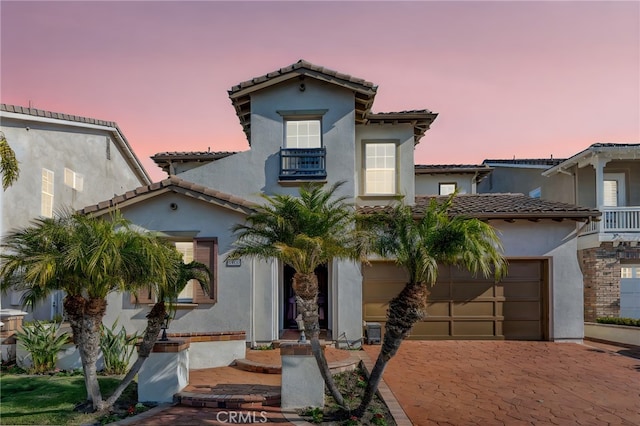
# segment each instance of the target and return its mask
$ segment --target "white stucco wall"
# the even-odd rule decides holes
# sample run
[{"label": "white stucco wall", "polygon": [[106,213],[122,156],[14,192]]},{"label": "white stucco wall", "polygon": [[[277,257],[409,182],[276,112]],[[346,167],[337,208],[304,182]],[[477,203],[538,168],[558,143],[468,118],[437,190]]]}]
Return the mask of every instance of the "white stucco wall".
[{"label": "white stucco wall", "polygon": [[[226,267],[225,259],[230,251],[235,240],[231,231],[233,224],[244,222],[244,216],[240,213],[175,193],[167,193],[141,203],[122,209],[123,215],[134,223],[147,229],[168,232],[189,232],[196,237],[218,237],[217,278],[217,302],[213,304],[200,304],[196,308],[178,309],[176,318],[170,325],[169,332],[220,331],[246,331],[248,341],[253,339],[252,331],[254,326],[259,339],[272,340],[271,313],[266,307],[272,305],[271,283],[270,264],[243,258],[241,267]],[[108,299],[108,308],[104,323],[110,326],[116,318],[129,330],[143,330],[146,325],[145,315],[150,311],[148,306],[135,306],[130,303],[129,294],[111,294]],[[251,317],[252,292],[256,292],[254,298],[260,318]],[[173,210],[169,207],[171,203],[177,203],[177,210]]]},{"label": "white stucco wall", "polygon": [[460,195],[461,194],[470,194],[474,193],[473,184],[474,175],[456,174],[415,174],[415,191],[416,195],[439,195],[439,183],[455,183]]},{"label": "white stucco wall", "polygon": [[506,256],[511,257],[552,257],[550,264],[551,277],[549,289],[549,305],[551,309],[549,316],[551,340],[581,340],[584,334],[583,313],[583,281],[577,258],[577,241],[575,237],[576,227],[573,221],[556,222],[549,220],[544,220],[537,223],[525,221],[518,221],[511,223],[500,221],[490,222],[500,233]]},{"label": "white stucco wall", "polygon": [[397,195],[403,196],[403,203],[413,205],[415,197],[414,148],[413,127],[409,124],[398,124],[394,125],[356,125],[356,139],[355,146],[356,158],[355,189],[358,196],[357,205],[386,205],[394,201],[394,197],[376,196],[368,196],[365,191],[363,167],[364,163],[363,155],[365,143],[378,141],[393,142],[397,144],[396,158],[397,174]]},{"label": "white stucco wall", "polygon": [[297,194],[298,188],[294,186],[288,186],[279,184],[280,158],[279,154],[284,140],[284,119],[282,113],[288,111],[326,111],[322,116],[322,144],[327,149],[326,159],[327,181],[330,184],[340,181],[348,182],[340,188],[340,194],[353,199],[355,192],[354,186],[355,158],[354,136],[355,132],[354,115],[354,94],[348,90],[310,79],[305,80],[306,90],[302,93],[298,88],[298,80],[286,83],[252,94],[251,101],[251,149],[181,173],[180,178],[204,185],[257,202],[262,202],[261,193],[272,194]]},{"label": "white stucco wall", "polygon": [[[23,119],[7,117],[3,115],[0,129],[15,152],[20,168],[20,176],[17,182],[1,194],[0,234],[5,235],[9,230],[27,226],[31,220],[41,215],[42,168],[54,171],[54,211],[65,208],[78,209],[111,198],[116,194],[120,194],[147,183],[135,173],[114,141],[114,134],[109,131],[75,126],[39,122],[25,115]],[[52,308],[53,296],[39,305],[27,318],[50,319],[53,311],[61,312],[61,307]],[[76,190],[64,184],[64,171],[67,167],[83,177],[83,191]],[[2,307],[17,307],[12,303],[11,295],[2,295]],[[110,159],[106,157],[109,144]]]}]

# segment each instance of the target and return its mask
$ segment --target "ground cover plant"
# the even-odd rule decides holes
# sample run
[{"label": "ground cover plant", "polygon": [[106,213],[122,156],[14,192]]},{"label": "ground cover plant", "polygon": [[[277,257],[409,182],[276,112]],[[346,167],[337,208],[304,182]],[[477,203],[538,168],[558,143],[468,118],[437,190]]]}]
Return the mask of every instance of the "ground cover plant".
[{"label": "ground cover plant", "polygon": [[[65,372],[47,375],[37,375],[15,374],[3,372],[1,376],[2,390],[0,397],[0,418],[2,424],[41,425],[76,425],[97,424],[114,421],[118,419],[137,414],[149,408],[148,406],[137,406],[137,386],[135,382],[127,388],[109,413],[84,413],[74,410],[77,404],[84,402],[86,398],[86,393],[84,385],[84,377],[80,374]],[[99,385],[106,395],[110,395],[120,382],[122,377],[98,377]],[[15,373],[15,368],[7,370]]]},{"label": "ground cover plant", "polygon": [[640,327],[640,319],[626,318],[601,317],[596,319],[596,323],[609,324],[620,325]]},{"label": "ground cover plant", "polygon": [[367,383],[364,372],[360,369],[341,373],[334,376],[334,380],[344,398],[346,409],[337,404],[328,391],[325,396],[325,406],[323,409],[319,408],[308,408],[301,411],[300,414],[305,420],[311,423],[325,425],[338,425],[347,426],[364,425],[391,426],[396,424],[385,403],[376,396],[369,405],[365,413],[359,418],[355,416],[355,412],[361,402]]}]

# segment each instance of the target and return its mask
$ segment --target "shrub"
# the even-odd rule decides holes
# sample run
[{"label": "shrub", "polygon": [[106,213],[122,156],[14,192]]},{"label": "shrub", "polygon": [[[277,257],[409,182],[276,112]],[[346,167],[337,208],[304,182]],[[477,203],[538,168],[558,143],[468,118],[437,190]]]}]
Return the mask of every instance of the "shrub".
[{"label": "shrub", "polygon": [[58,353],[68,341],[68,333],[64,333],[58,334],[60,327],[60,323],[56,324],[47,323],[36,320],[24,326],[22,331],[17,331],[16,336],[19,343],[30,353],[33,365],[28,371],[32,373],[40,374],[55,370]]},{"label": "shrub", "polygon": [[128,336],[124,327],[121,327],[120,331],[116,332],[118,321],[117,319],[110,328],[101,325],[100,347],[103,353],[104,369],[104,373],[109,374],[122,374],[126,373],[131,358],[135,349],[135,343],[140,335],[137,332],[132,335]]},{"label": "shrub", "polygon": [[596,318],[596,323],[609,324],[622,325],[629,326],[633,326],[640,327],[640,319],[626,318],[603,317]]}]

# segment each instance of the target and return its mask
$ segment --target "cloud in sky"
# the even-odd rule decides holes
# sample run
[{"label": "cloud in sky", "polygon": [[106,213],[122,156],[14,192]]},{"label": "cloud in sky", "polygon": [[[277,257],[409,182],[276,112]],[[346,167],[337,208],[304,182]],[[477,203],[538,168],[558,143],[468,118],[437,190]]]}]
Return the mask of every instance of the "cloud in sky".
[{"label": "cloud in sky", "polygon": [[478,163],[487,158],[570,156],[594,142],[637,142],[640,138],[640,2],[138,2],[16,2],[0,1],[0,98],[3,103],[26,105],[30,102],[37,108],[116,121],[154,178],[163,175],[147,157],[161,151],[216,150],[243,150],[249,147],[226,93],[233,85],[290,64],[301,59],[374,82],[379,87],[373,109],[378,112],[428,108],[440,114],[416,151],[417,163]]}]

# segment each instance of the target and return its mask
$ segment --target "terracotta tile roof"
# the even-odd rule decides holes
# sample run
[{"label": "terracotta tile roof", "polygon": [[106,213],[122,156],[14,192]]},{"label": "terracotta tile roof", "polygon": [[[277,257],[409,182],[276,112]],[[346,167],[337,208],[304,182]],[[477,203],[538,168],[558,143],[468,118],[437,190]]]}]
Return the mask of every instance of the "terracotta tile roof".
[{"label": "terracotta tile roof", "polygon": [[151,182],[151,178],[131,147],[126,138],[118,126],[116,122],[87,117],[73,115],[26,107],[6,104],[0,104],[0,111],[10,113],[22,114],[35,117],[73,122],[106,127],[113,128],[113,132],[117,134],[115,144],[122,144],[121,148],[124,152],[125,157],[130,161],[133,168],[143,182]]},{"label": "terracotta tile roof", "polygon": [[4,104],[0,104],[0,111],[30,115],[38,117],[42,117],[90,124],[111,127],[117,127],[116,123],[112,121],[108,121],[92,118],[66,114],[54,112],[33,108]]},{"label": "terracotta tile roof", "polygon": [[[596,209],[582,207],[569,204],[533,198],[522,194],[463,194],[455,197],[454,202],[450,211],[454,215],[463,215],[483,219],[499,219],[510,220],[521,219],[536,220],[545,218],[559,220],[567,219],[578,220],[585,220],[589,218],[598,218],[601,213]],[[417,196],[413,208],[415,216],[422,216],[433,198],[441,202],[447,199],[447,196]],[[383,211],[386,207],[361,207],[357,210],[363,214],[369,214],[378,211]]]},{"label": "terracotta tile roof", "polygon": [[370,113],[366,115],[366,124],[411,124],[414,129],[415,144],[417,144],[422,137],[436,118],[438,114],[426,109],[421,110],[413,110],[394,112]]},{"label": "terracotta tile roof", "polygon": [[238,152],[232,152],[222,151],[218,152],[204,151],[192,151],[190,152],[160,152],[150,157],[163,171],[169,173],[170,163],[196,162],[210,162],[236,154]]},{"label": "terracotta tile roof", "polygon": [[97,204],[88,206],[81,210],[80,213],[85,214],[89,214],[100,215],[108,213],[116,209],[140,202],[154,196],[169,192],[178,193],[221,206],[243,213],[249,213],[255,205],[247,200],[200,185],[187,181],[176,176],[171,176],[164,180],[140,187],[128,192]]},{"label": "terracotta tile roof", "polygon": [[251,141],[251,124],[250,120],[251,110],[251,93],[276,84],[296,78],[312,78],[337,85],[352,90],[355,95],[356,123],[364,123],[366,115],[370,112],[377,89],[376,85],[363,79],[322,67],[301,59],[295,63],[258,77],[239,83],[231,88],[228,93],[250,145]]}]

